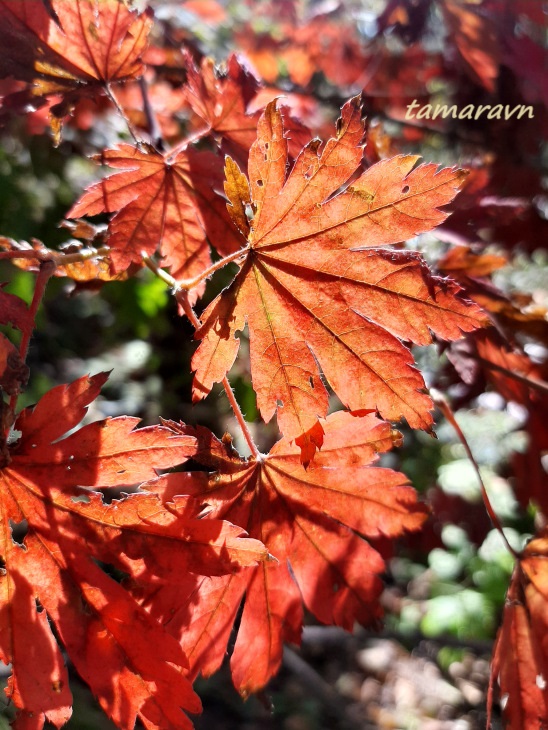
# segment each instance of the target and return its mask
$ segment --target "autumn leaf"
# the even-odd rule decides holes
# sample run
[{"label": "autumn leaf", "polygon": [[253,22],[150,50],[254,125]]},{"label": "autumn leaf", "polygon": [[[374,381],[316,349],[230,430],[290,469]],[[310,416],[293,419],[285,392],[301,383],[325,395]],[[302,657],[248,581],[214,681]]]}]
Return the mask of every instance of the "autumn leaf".
[{"label": "autumn leaf", "polygon": [[0,656],[13,669],[7,692],[19,711],[25,727],[41,729],[46,719],[60,728],[70,715],[71,699],[63,657],[51,631],[49,620],[80,676],[88,683],[105,711],[120,728],[132,728],[138,716],[147,728],[192,728],[182,709],[197,713],[201,706],[186,676],[187,659],[178,643],[114,580],[97,565],[109,564],[141,585],[172,580],[174,575],[228,573],[266,558],[265,547],[253,540],[241,539],[242,529],[222,522],[197,520],[195,506],[183,497],[162,505],[157,495],[138,493],[105,504],[96,488],[127,487],[157,476],[158,470],[180,463],[196,451],[195,439],[158,426],[135,429],[139,419],[123,417],[92,423],[72,433],[107,377],[102,374],[50,390],[34,408],[22,411],[13,428],[22,434],[2,464],[0,550],[4,568],[0,580]]},{"label": "autumn leaf", "polygon": [[256,94],[260,84],[251,72],[241,63],[236,55],[232,54],[226,62],[226,75],[216,72],[214,60],[210,58],[203,58],[199,70],[190,57],[188,58],[187,75],[186,98],[191,108],[206,124],[204,133],[211,132],[227,140],[231,145],[235,145],[247,151],[255,139],[258,117],[258,113],[248,114],[246,110],[249,103]]},{"label": "autumn leaf", "polygon": [[175,154],[161,154],[150,148],[139,148],[123,143],[119,148],[104,151],[100,159],[111,167],[123,170],[92,185],[66,216],[74,219],[82,215],[95,215],[103,212],[116,213],[110,222],[108,242],[112,249],[111,258],[116,272],[124,271],[133,262],[142,263],[142,252],[150,256],[159,248],[174,278],[190,278],[199,274],[211,264],[209,241],[224,255],[238,249],[238,238],[227,214],[224,199],[214,191],[223,188],[218,156],[206,151],[182,150]]},{"label": "autumn leaf", "polygon": [[440,271],[460,280],[470,277],[485,277],[508,264],[508,257],[493,253],[475,253],[469,246],[461,245],[453,248],[443,257],[437,262],[436,266]]},{"label": "autumn leaf", "polygon": [[[299,644],[303,618],[303,604],[322,622],[352,629],[355,621],[368,625],[377,621],[382,613],[377,600],[382,586],[379,576],[385,568],[380,556],[363,537],[396,537],[406,530],[418,530],[427,514],[402,474],[373,465],[379,453],[389,450],[400,435],[373,415],[357,418],[341,411],[326,418],[324,447],[306,471],[301,464],[299,447],[285,438],[277,443],[268,455],[246,460],[239,457],[228,443],[218,441],[206,428],[193,429],[167,422],[175,430],[197,436],[198,444],[194,459],[212,471],[208,479],[205,473],[171,474],[144,485],[169,500],[174,493],[188,493],[208,507],[208,517],[226,518],[263,542],[276,560],[252,570],[224,577],[184,580],[164,586],[149,609],[181,640],[194,674],[200,671],[208,676],[219,668],[244,591],[245,601],[231,664],[235,685],[244,696],[261,688],[280,667],[284,640]],[[180,612],[174,615],[168,608],[176,601]]]},{"label": "autumn leaf", "polygon": [[53,113],[60,117],[65,115],[78,97],[84,94],[93,94],[110,83],[138,77],[144,70],[140,55],[145,51],[152,20],[148,14],[138,14],[123,0],[51,0],[47,4],[38,0],[0,0],[0,43],[5,50],[0,61],[0,77],[9,76],[32,83],[33,95],[42,96],[62,93],[65,99]]},{"label": "autumn leaf", "polygon": [[249,182],[232,160],[227,160],[225,189],[234,222],[247,241],[240,270],[231,285],[205,309],[197,336],[202,341],[193,359],[194,378],[193,401],[205,397],[233,364],[240,344],[234,333],[249,328],[252,379],[261,415],[266,422],[277,412],[280,430],[290,439],[309,431],[327,413],[328,399],[318,368],[347,408],[353,411],[377,410],[384,419],[398,420],[404,416],[413,428],[431,429],[430,398],[424,393],[422,376],[414,369],[412,356],[401,340],[423,345],[432,342],[432,334],[451,341],[485,323],[478,307],[460,299],[458,285],[433,276],[417,253],[379,249],[431,229],[447,217],[439,208],[453,198],[462,183],[464,171],[424,164],[416,168],[416,156],[399,156],[377,163],[341,190],[361,163],[363,127],[358,98],[345,104],[335,137],[322,148],[316,139],[304,148],[287,176],[287,147],[280,115],[274,103],[268,105],[259,123],[258,139],[250,151]]},{"label": "autumn leaf", "polygon": [[537,730],[548,725],[548,691],[547,687],[548,667],[548,612],[548,538],[545,530],[525,547],[515,568],[507,596],[502,625],[498,634],[493,654],[489,706],[492,701],[492,689],[497,680],[506,720],[505,730]]},{"label": "autumn leaf", "polygon": [[[257,135],[257,128],[260,112],[255,105],[255,111],[248,111],[248,106],[256,97],[259,87],[259,81],[236,55],[232,54],[227,60],[225,72],[215,67],[214,61],[210,58],[203,58],[199,70],[189,57],[187,68],[186,98],[193,111],[205,124],[201,130],[197,130],[196,135],[211,135],[219,142],[223,152],[230,154],[237,162],[247,163],[248,152]],[[311,137],[309,130],[298,120],[290,114],[290,110],[283,106],[281,110],[288,139],[289,155],[296,156]],[[280,90],[275,96],[283,95]]]}]

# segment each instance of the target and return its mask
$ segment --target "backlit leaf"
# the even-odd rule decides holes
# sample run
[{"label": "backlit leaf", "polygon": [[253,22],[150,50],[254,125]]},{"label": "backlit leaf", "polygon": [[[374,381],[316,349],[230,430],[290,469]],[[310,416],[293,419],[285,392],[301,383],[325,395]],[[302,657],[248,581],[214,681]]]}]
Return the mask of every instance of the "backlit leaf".
[{"label": "backlit leaf", "polygon": [[108,244],[112,247],[111,257],[115,271],[123,271],[133,262],[142,262],[142,251],[149,256],[159,249],[174,278],[188,278],[199,274],[211,263],[209,242],[213,243],[221,254],[225,255],[237,249],[237,235],[227,215],[224,199],[214,191],[222,188],[222,176],[218,157],[207,151],[183,150],[175,154],[161,154],[152,149],[140,149],[123,143],[117,150],[106,150],[102,155],[102,161],[112,167],[124,170],[92,185],[70,211],[68,217],[73,218],[105,212],[116,213],[109,226]]},{"label": "backlit leaf", "polygon": [[250,152],[248,189],[234,163],[227,161],[226,193],[235,223],[245,233],[244,210],[252,213],[245,258],[233,283],[205,310],[197,337],[202,340],[192,362],[195,373],[193,400],[207,396],[214,382],[219,382],[233,363],[240,345],[235,333],[249,327],[252,378],[260,413],[266,422],[277,412],[280,429],[290,439],[309,431],[328,410],[327,392],[319,375],[319,369],[346,407],[353,411],[377,410],[384,418],[395,420],[405,417],[413,428],[431,429],[430,399],[423,391],[424,383],[403,340],[428,345],[433,335],[452,341],[486,322],[478,307],[459,298],[457,284],[433,276],[417,253],[379,249],[431,229],[447,217],[438,207],[450,202],[463,182],[464,171],[425,164],[416,167],[416,156],[400,156],[381,161],[352,181],[352,176],[362,161],[363,126],[357,97],[344,105],[336,136],[322,147],[316,139],[303,149],[292,170],[287,174],[287,147],[282,120],[274,102],[269,104],[259,123],[258,138]]},{"label": "backlit leaf", "polygon": [[186,676],[187,660],[180,646],[98,563],[112,566],[141,585],[172,580],[174,575],[232,573],[242,566],[253,565],[267,556],[264,547],[255,540],[241,539],[243,529],[215,520],[197,520],[195,505],[184,497],[162,504],[156,495],[137,493],[107,504],[94,488],[129,487],[155,477],[159,470],[178,464],[195,452],[195,439],[158,426],[135,429],[139,419],[121,417],[93,423],[67,435],[80,422],[107,376],[99,375],[52,389],[34,408],[22,411],[14,427],[23,434],[4,456],[0,478],[0,550],[4,568],[0,580],[0,658],[13,666],[7,693],[20,711],[18,722],[26,727],[42,728],[46,719],[60,728],[69,717],[71,700],[63,658],[49,627],[48,618],[78,672],[89,685],[105,711],[120,728],[132,728],[138,716],[147,728],[191,728],[191,724],[180,708],[197,713],[201,706]]},{"label": "backlit leaf", "polygon": [[[303,618],[303,604],[322,622],[352,629],[355,621],[368,625],[377,621],[381,614],[378,598],[382,585],[379,576],[385,570],[382,558],[363,537],[396,537],[406,530],[418,530],[427,514],[402,474],[372,465],[378,454],[390,449],[398,435],[373,415],[357,418],[341,411],[328,417],[324,423],[325,439],[322,450],[306,470],[300,462],[300,448],[283,438],[261,459],[242,459],[204,428],[195,430],[168,422],[173,429],[196,435],[198,443],[194,459],[213,471],[208,481],[203,473],[171,474],[144,485],[168,499],[175,493],[187,493],[209,507],[208,517],[225,518],[240,526],[266,545],[274,559],[252,570],[216,578],[188,578],[164,587],[155,595],[150,610],[180,639],[191,664],[191,673],[212,674],[222,663],[232,624],[245,591],[245,602],[231,663],[235,685],[244,696],[261,688],[280,667],[284,640],[299,644]],[[181,609],[174,615],[168,608],[176,601]]]}]

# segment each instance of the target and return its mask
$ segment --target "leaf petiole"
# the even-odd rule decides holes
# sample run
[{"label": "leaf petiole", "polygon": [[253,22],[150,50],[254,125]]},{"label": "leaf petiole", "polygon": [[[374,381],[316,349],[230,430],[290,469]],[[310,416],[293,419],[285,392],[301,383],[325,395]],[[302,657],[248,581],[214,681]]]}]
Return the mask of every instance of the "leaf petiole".
[{"label": "leaf petiole", "polygon": [[452,410],[443,395],[431,388],[430,393],[436,406],[440,409],[447,421],[451,424],[464,448],[469,459],[473,466],[479,480],[482,497],[486,510],[493,525],[501,536],[506,548],[509,552],[516,560],[521,559],[519,555],[509,542],[504,532],[504,530],[499,518],[492,506],[478,465],[475,459],[465,436],[456,419]]},{"label": "leaf petiole", "polygon": [[187,292],[212,276],[217,271],[221,269],[229,263],[236,261],[249,251],[249,245],[222,258],[204,270],[198,276],[188,279],[182,279],[178,280],[159,267],[149,256],[142,252],[143,260],[146,266],[150,269],[176,292],[181,291]]},{"label": "leaf petiole", "polygon": [[[162,269],[149,257],[143,253],[143,261],[158,277],[171,287],[179,304],[196,330],[201,324],[188,299],[188,290],[193,286],[187,288]],[[253,457],[260,461],[262,456],[253,438],[233,391],[227,376],[225,375],[221,382],[236,418]],[[204,273],[221,268],[219,264],[223,265],[238,258],[245,249],[237,252],[226,257],[207,269],[202,274],[194,286],[206,277]]]}]

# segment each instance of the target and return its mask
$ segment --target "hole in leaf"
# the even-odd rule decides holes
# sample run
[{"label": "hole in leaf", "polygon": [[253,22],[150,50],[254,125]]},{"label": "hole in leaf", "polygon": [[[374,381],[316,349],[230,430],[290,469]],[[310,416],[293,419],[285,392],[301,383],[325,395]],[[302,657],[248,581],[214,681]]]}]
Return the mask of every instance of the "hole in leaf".
[{"label": "hole in leaf", "polygon": [[309,377],[309,382],[312,389],[314,389],[315,388],[314,381],[312,376]]},{"label": "hole in leaf", "polygon": [[405,185],[402,189],[402,194],[406,194],[410,191],[410,187],[407,185]]},{"label": "hole in leaf", "polygon": [[265,145],[265,149],[267,149],[268,151],[270,144],[269,146],[269,142],[266,142]]},{"label": "hole in leaf", "polygon": [[262,187],[263,187],[263,183],[262,179],[260,179],[256,181],[257,186]]},{"label": "hole in leaf", "polygon": [[12,538],[15,543],[23,546],[25,538],[28,532],[28,524],[27,520],[23,520],[18,523],[11,522],[11,526]]},{"label": "hole in leaf", "polygon": [[73,496],[71,497],[71,501],[74,503],[89,503],[90,501],[90,497],[85,494],[81,494],[83,495]]},{"label": "hole in leaf", "polygon": [[279,408],[283,407],[284,405],[283,401],[281,399],[277,399],[276,403]]},{"label": "hole in leaf", "polygon": [[44,611],[44,607],[43,606],[40,602],[39,599],[35,599],[36,609],[37,613],[41,613]]}]

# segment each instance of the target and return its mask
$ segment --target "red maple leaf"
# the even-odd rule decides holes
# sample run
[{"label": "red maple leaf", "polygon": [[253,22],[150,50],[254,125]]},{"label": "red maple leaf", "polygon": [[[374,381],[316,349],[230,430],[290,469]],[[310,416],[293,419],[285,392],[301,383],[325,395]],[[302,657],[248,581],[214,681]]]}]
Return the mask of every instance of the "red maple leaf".
[{"label": "red maple leaf", "polygon": [[14,426],[22,437],[10,447],[0,473],[0,551],[3,567],[0,579],[0,658],[13,666],[7,691],[25,728],[42,728],[46,719],[60,728],[69,718],[71,701],[66,666],[47,620],[51,623],[78,672],[89,685],[105,711],[120,728],[131,728],[139,716],[147,728],[191,728],[191,724],[180,708],[197,713],[201,706],[186,676],[187,659],[178,643],[135,601],[123,587],[98,566],[97,560],[124,572],[140,585],[171,580],[175,574],[186,575],[190,572],[221,574],[266,558],[265,548],[254,540],[241,540],[242,530],[226,523],[197,520],[195,507],[184,497],[162,504],[156,495],[136,493],[108,504],[92,489],[133,485],[158,475],[156,471],[182,462],[196,450],[195,439],[158,426],[135,429],[139,419],[123,417],[90,424],[71,434],[107,376],[98,375],[50,390],[33,409],[22,411]]},{"label": "red maple leaf", "polygon": [[[191,664],[191,672],[209,675],[220,667],[239,605],[245,591],[245,603],[231,664],[235,685],[243,695],[259,690],[279,668],[284,640],[299,644],[303,618],[303,604],[321,621],[351,630],[355,620],[367,625],[376,622],[382,613],[377,600],[382,586],[379,575],[385,569],[382,558],[363,537],[396,537],[406,530],[418,530],[427,514],[402,474],[373,465],[377,454],[389,450],[400,435],[373,415],[357,418],[341,411],[326,418],[324,447],[306,471],[301,464],[299,448],[284,437],[267,455],[247,460],[240,458],[225,439],[221,443],[206,428],[193,429],[168,422],[175,431],[197,435],[198,445],[194,459],[214,471],[208,478],[205,473],[170,474],[145,486],[169,499],[172,494],[187,493],[209,506],[210,516],[227,518],[263,542],[275,559],[254,570],[219,578],[188,579],[162,587],[155,595],[151,611],[180,639]],[[180,607],[177,614],[168,610],[175,600]]]},{"label": "red maple leaf", "polygon": [[[250,148],[256,137],[260,111],[255,105],[255,111],[248,111],[248,105],[255,98],[260,85],[258,80],[236,55],[232,54],[227,60],[225,72],[216,67],[212,58],[203,58],[199,70],[188,56],[186,97],[190,106],[194,112],[207,125],[195,133],[199,135],[212,135],[220,144],[222,151],[243,164],[247,163],[247,156]],[[311,137],[309,130],[299,121],[290,115],[290,110],[282,106],[282,113],[287,134],[290,155],[296,156]],[[278,91],[277,97],[284,92]]]},{"label": "red maple leaf", "polygon": [[[142,254],[151,255],[159,248],[174,278],[189,278],[199,274],[211,264],[209,241],[224,255],[236,250],[239,244],[238,237],[227,214],[224,199],[214,191],[222,188],[222,176],[219,158],[211,152],[190,150],[161,154],[153,149],[121,144],[118,149],[106,150],[101,156],[102,162],[124,171],[105,178],[91,186],[67,214],[69,218],[118,211],[109,224],[108,244],[112,247],[111,257],[115,271],[123,271],[133,262],[142,262]],[[203,290],[203,286],[195,291],[195,295]]]},{"label": "red maple leaf", "polygon": [[548,600],[548,535],[545,531],[529,543],[523,551],[515,568],[507,596],[502,625],[498,634],[493,654],[491,681],[488,703],[490,708],[492,700],[492,690],[497,680],[503,704],[506,730],[538,730],[548,725],[548,692],[546,679],[548,675],[548,617],[546,608]]},{"label": "red maple leaf", "polygon": [[46,3],[38,0],[0,0],[0,42],[4,50],[0,63],[0,77],[9,76],[32,83],[32,94],[40,96],[63,93],[64,101],[51,111],[57,116],[62,118],[81,95],[96,94],[110,83],[138,77],[143,71],[141,56],[145,49],[152,21],[148,14],[139,14],[132,10],[121,0],[50,0]]},{"label": "red maple leaf", "polygon": [[431,229],[447,217],[439,208],[454,197],[464,177],[464,171],[425,164],[415,168],[416,156],[399,156],[379,162],[347,185],[362,160],[363,126],[357,97],[344,105],[336,136],[321,149],[318,139],[306,146],[287,175],[287,146],[281,117],[274,104],[269,104],[259,123],[258,139],[250,151],[249,182],[232,160],[227,159],[225,189],[234,221],[247,240],[236,279],[205,309],[197,336],[202,341],[193,359],[195,402],[208,394],[214,382],[219,382],[233,364],[240,344],[234,333],[248,325],[253,385],[262,417],[267,421],[277,412],[280,430],[291,439],[318,427],[318,418],[327,414],[327,393],[318,368],[347,408],[353,411],[377,410],[384,418],[396,420],[405,417],[413,428],[431,429],[430,398],[422,391],[425,385],[401,339],[422,345],[432,342],[432,333],[450,341],[486,323],[478,307],[458,298],[459,286],[433,276],[417,253],[378,249]]},{"label": "red maple leaf", "polygon": [[247,114],[247,106],[259,88],[259,81],[239,60],[233,53],[226,62],[226,74],[223,75],[216,70],[214,61],[210,58],[203,58],[199,70],[188,55],[186,97],[193,111],[207,124],[203,134],[211,132],[223,138],[230,144],[247,151],[255,139],[257,126],[258,113]]}]

